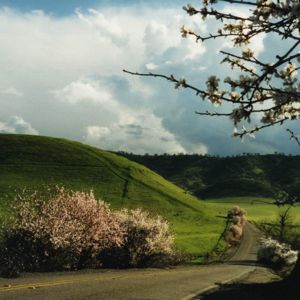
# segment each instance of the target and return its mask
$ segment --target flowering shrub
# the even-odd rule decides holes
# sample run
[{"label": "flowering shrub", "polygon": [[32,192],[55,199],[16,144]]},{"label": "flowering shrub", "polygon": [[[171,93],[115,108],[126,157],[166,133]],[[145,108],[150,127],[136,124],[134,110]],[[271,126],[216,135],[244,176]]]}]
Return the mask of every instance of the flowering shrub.
[{"label": "flowering shrub", "polygon": [[126,233],[120,223],[117,215],[111,211],[108,205],[102,201],[97,201],[92,193],[72,192],[67,192],[63,189],[61,189],[47,201],[41,200],[36,193],[22,200],[15,208],[16,214],[14,222],[5,230],[0,249],[1,254],[0,263],[0,268],[2,273],[16,273],[15,271],[11,271],[12,267],[22,271],[74,269],[90,266],[96,266],[102,263],[96,259],[96,255],[104,249],[115,247],[120,247],[124,242]]},{"label": "flowering shrub", "polygon": [[37,271],[71,269],[76,269],[86,267],[96,267],[107,266],[120,267],[143,266],[154,258],[171,255],[173,250],[174,238],[170,231],[168,223],[159,216],[153,217],[139,209],[135,210],[124,210],[114,213],[105,202],[96,200],[92,192],[88,193],[78,192],[67,192],[61,189],[47,201],[41,200],[36,193],[24,199],[15,207],[16,214],[14,222],[4,230],[3,236],[0,242],[0,273],[6,276],[14,276],[23,271]]},{"label": "flowering shrub", "polygon": [[169,223],[160,216],[153,217],[148,213],[139,209],[131,210],[123,209],[117,214],[120,222],[126,233],[125,240],[122,247],[118,248],[113,252],[109,250],[101,254],[105,256],[103,257],[112,256],[111,258],[106,260],[102,259],[104,263],[111,267],[111,262],[112,264],[123,267],[141,267],[150,264],[155,260],[162,260],[166,256],[172,256],[174,253],[174,236],[170,233]]},{"label": "flowering shrub", "polygon": [[242,237],[243,229],[239,224],[232,224],[229,229],[229,231],[232,235],[234,239],[238,240]]},{"label": "flowering shrub", "polygon": [[237,206],[230,209],[227,214],[227,217],[231,224],[229,227],[228,231],[225,238],[227,242],[229,247],[239,242],[241,238],[243,233],[243,229],[246,223],[246,211],[239,207]]},{"label": "flowering shrub", "polygon": [[238,207],[240,206],[235,206],[229,210],[227,215],[229,219],[232,219],[234,224],[238,224],[238,223],[243,227],[245,225],[246,219],[246,211],[242,208]]},{"label": "flowering shrub", "polygon": [[168,222],[164,220],[160,216],[152,217],[148,213],[138,209],[134,210],[124,210],[119,213],[120,220],[122,224],[126,228],[127,236],[125,240],[125,246],[128,250],[130,254],[130,264],[136,266],[142,263],[142,260],[156,254],[170,254],[172,251],[172,247],[174,242],[174,238],[170,231]]},{"label": "flowering shrub", "polygon": [[96,200],[92,192],[88,193],[78,192],[67,192],[61,188],[58,193],[47,202],[36,199],[29,201],[23,201],[17,208],[17,216],[14,228],[16,230],[23,230],[32,233],[35,239],[41,239],[48,238],[54,249],[64,248],[68,248],[72,250],[76,253],[89,252],[91,256],[95,256],[102,249],[111,247],[113,245],[120,246],[124,241],[125,232],[121,228],[117,216],[113,213],[105,202]]},{"label": "flowering shrub", "polygon": [[259,261],[272,267],[278,269],[289,266],[293,265],[296,263],[298,256],[298,251],[291,250],[290,246],[286,244],[280,243],[277,241],[270,238],[263,238],[260,242],[260,246],[258,250],[257,257]]}]

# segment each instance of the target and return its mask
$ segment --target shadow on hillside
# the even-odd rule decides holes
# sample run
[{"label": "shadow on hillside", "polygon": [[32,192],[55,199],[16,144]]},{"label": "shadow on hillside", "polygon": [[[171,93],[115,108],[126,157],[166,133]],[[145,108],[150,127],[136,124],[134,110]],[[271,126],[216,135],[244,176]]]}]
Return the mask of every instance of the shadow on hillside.
[{"label": "shadow on hillside", "polygon": [[202,295],[194,298],[194,299],[209,300],[284,300],[282,299],[291,300],[300,300],[300,286],[292,288],[286,281],[279,281],[277,282],[268,283],[260,284],[257,283],[253,284],[234,284],[222,285],[219,290]]}]

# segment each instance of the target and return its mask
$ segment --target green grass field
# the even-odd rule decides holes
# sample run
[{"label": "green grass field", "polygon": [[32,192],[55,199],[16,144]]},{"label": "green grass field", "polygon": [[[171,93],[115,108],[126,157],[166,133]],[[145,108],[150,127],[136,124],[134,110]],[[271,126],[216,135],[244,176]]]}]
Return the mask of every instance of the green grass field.
[{"label": "green grass field", "polygon": [[[272,204],[273,199],[269,198],[247,197],[227,197],[223,198],[218,198],[205,201],[210,204],[212,208],[216,209],[220,214],[224,214],[229,209],[234,206],[239,206],[243,208],[247,211],[247,216],[248,220],[256,222],[274,222],[278,217],[279,213],[283,211],[286,207],[278,207]],[[300,225],[300,206],[294,206],[290,211],[294,224]],[[269,202],[270,204],[263,203],[260,201]]]},{"label": "green grass field", "polygon": [[[212,199],[208,201],[212,208],[216,209],[220,214],[224,214],[227,210],[236,205],[237,205],[243,208],[247,211],[247,219],[256,223],[259,228],[264,231],[267,235],[271,236],[276,239],[279,239],[280,235],[279,226],[279,214],[286,210],[287,206],[279,208],[272,203],[272,199],[268,198],[244,197],[230,197],[224,198]],[[293,248],[299,250],[300,248],[300,206],[299,205],[292,207],[289,211],[290,217],[289,222],[284,231],[283,241],[287,243],[292,245]],[[262,203],[259,201],[269,202],[270,204]]]},{"label": "green grass field", "polygon": [[9,212],[9,207],[16,195],[25,188],[29,193],[36,190],[41,191],[57,185],[73,190],[88,191],[92,189],[98,199],[102,199],[110,203],[112,208],[135,208],[140,207],[153,213],[163,215],[171,223],[176,235],[176,243],[178,248],[189,254],[200,256],[210,251],[215,244],[224,227],[224,220],[217,217],[215,207],[192,196],[147,168],[118,155],[76,142],[60,139],[37,136],[11,135],[0,134],[0,216],[5,217]]}]

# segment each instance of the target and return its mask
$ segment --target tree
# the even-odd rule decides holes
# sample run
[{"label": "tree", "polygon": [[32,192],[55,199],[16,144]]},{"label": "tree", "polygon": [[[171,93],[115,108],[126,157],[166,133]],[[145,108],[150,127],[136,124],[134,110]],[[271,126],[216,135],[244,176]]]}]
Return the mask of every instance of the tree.
[{"label": "tree", "polygon": [[[124,70],[124,72],[134,75],[163,78],[175,84],[176,89],[182,88],[189,89],[204,100],[210,101],[214,105],[221,106],[221,110],[201,111],[196,114],[207,116],[226,117],[231,119],[238,128],[233,135],[242,138],[247,135],[251,137],[255,133],[266,128],[284,124],[289,120],[298,120],[300,113],[300,85],[297,79],[297,70],[299,69],[300,59],[299,47],[300,43],[300,4],[298,0],[204,0],[202,5],[199,9],[189,4],[183,8],[190,16],[199,15],[204,21],[209,17],[219,24],[219,28],[207,36],[202,36],[193,30],[182,25],[181,32],[183,38],[192,37],[198,42],[206,42],[213,39],[229,38],[237,49],[230,52],[220,51],[224,56],[222,63],[226,64],[232,69],[238,71],[236,77],[228,77],[221,79],[215,75],[209,76],[204,86],[200,88],[190,84],[186,78],[176,78],[174,74],[168,75],[152,73],[141,73]],[[262,34],[266,34],[282,40],[282,47],[274,57],[270,56],[267,60],[261,60],[249,46],[253,38]],[[234,7],[247,8],[248,14],[244,16],[223,10],[220,3],[225,3]],[[295,278],[300,276],[300,259],[291,277]],[[290,137],[300,145],[298,137],[289,129]],[[232,105],[223,105],[227,103]]]}]

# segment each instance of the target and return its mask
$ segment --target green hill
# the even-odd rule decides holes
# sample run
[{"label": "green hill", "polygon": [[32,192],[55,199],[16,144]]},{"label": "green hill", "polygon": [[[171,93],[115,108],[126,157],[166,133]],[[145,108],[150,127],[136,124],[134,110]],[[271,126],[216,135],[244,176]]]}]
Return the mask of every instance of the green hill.
[{"label": "green hill", "polygon": [[9,205],[13,198],[25,188],[30,191],[38,190],[42,191],[56,185],[63,186],[69,189],[84,191],[88,191],[92,189],[97,197],[110,203],[113,208],[118,208],[122,207],[133,208],[139,207],[164,216],[170,221],[177,235],[176,241],[179,248],[191,254],[200,255],[210,250],[213,246],[222,230],[223,224],[222,219],[216,217],[215,211],[207,204],[186,193],[181,189],[147,168],[118,155],[76,142],[61,139],[37,136],[11,135],[0,134],[0,207],[2,215],[7,214]]},{"label": "green hill", "polygon": [[300,156],[286,156],[281,154],[265,155],[247,155],[231,157],[219,157],[195,155],[144,155],[146,156],[122,153],[125,157],[142,164],[146,166],[195,195],[202,198],[208,198],[240,196],[274,197],[279,190],[284,190],[296,196],[300,199]]}]

